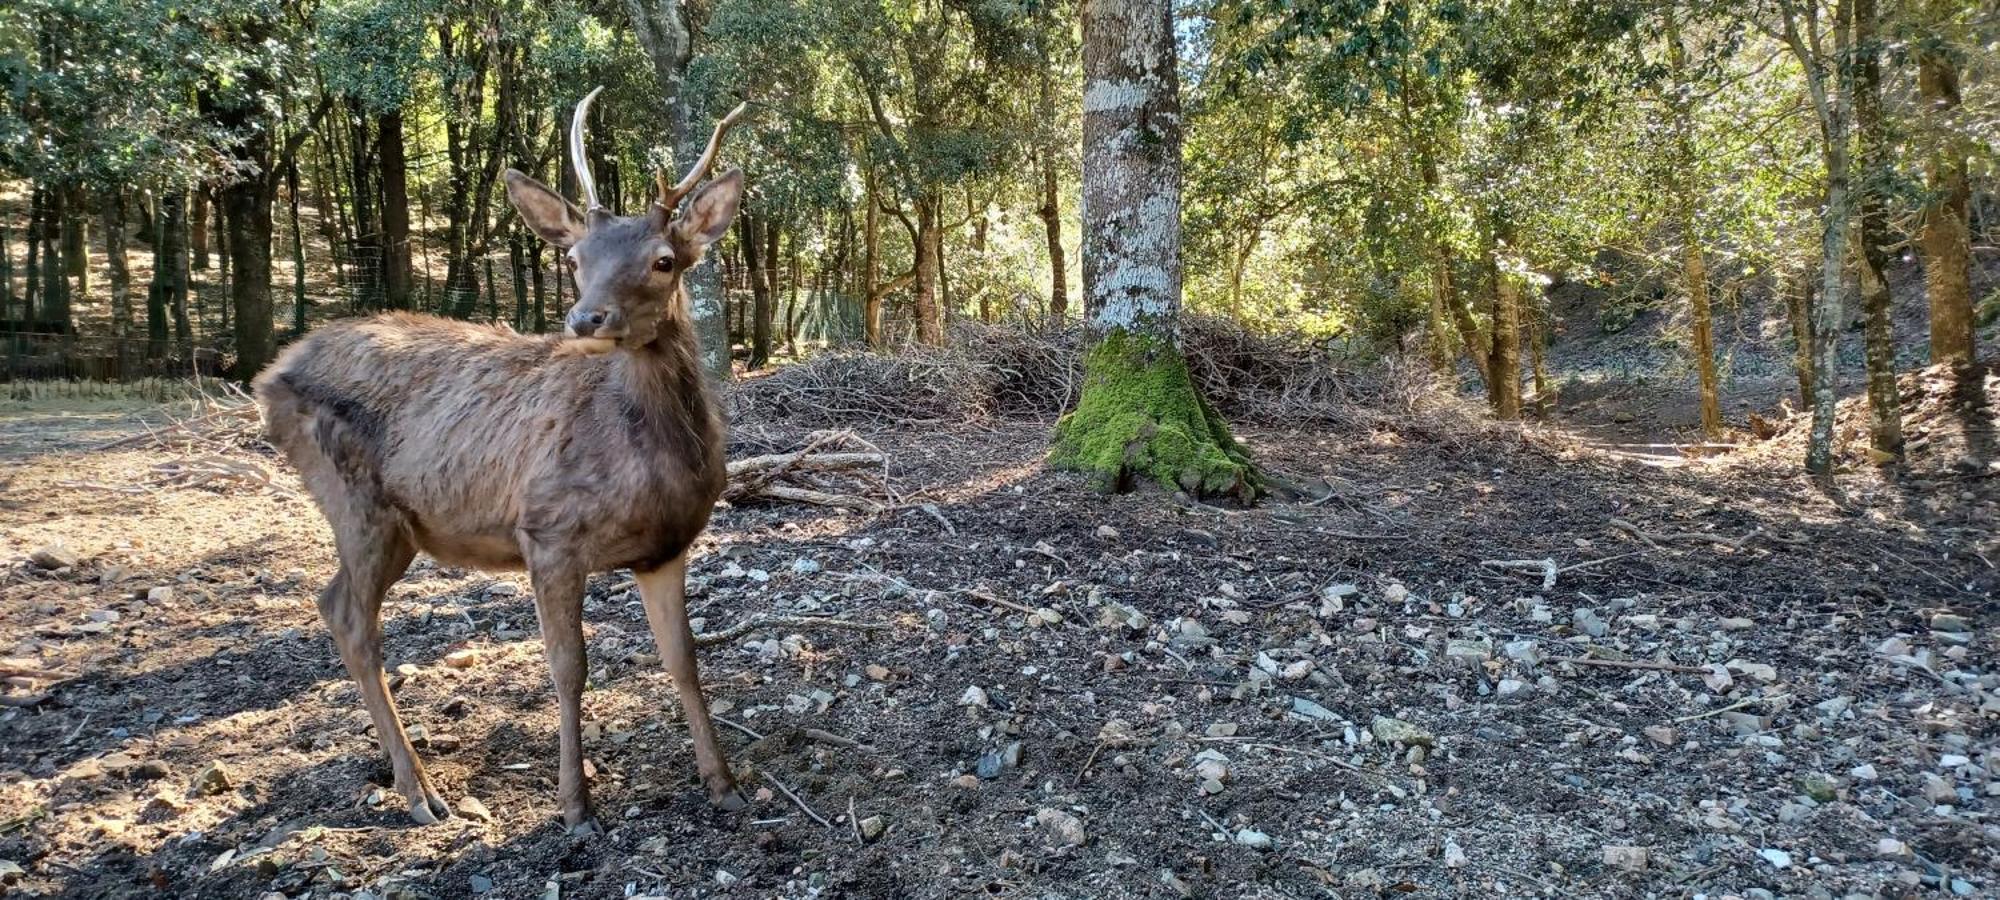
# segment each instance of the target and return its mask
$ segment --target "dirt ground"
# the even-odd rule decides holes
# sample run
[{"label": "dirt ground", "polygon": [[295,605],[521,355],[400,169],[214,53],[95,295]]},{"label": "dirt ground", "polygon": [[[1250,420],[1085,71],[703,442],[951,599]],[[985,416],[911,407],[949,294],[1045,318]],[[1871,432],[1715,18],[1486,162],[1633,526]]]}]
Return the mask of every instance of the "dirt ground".
[{"label": "dirt ground", "polygon": [[[273,490],[232,482],[124,493],[185,451],[97,448],[157,410],[95,412],[0,411],[0,651],[15,674],[0,715],[0,894],[57,897],[1457,897],[1902,897],[2000,894],[2000,670],[1995,669],[2000,500],[1989,409],[1965,421],[1984,441],[1937,451],[1949,463],[1893,478],[1854,472],[1837,500],[1767,458],[1666,468],[1613,458],[1550,430],[1469,437],[1414,428],[1353,433],[1245,429],[1257,457],[1303,482],[1315,498],[1232,512],[1179,506],[1158,492],[1106,497],[1041,464],[1046,424],[862,430],[891,455],[897,507],[879,515],[790,505],[721,509],[692,571],[701,631],[763,612],[887,623],[879,633],[809,627],[758,632],[706,650],[703,673],[752,808],[711,812],[694,781],[690,744],[628,579],[612,573],[591,583],[586,739],[602,836],[573,838],[554,815],[555,712],[524,579],[417,564],[392,593],[384,617],[397,699],[442,792],[478,807],[428,828],[406,821],[358,700],[312,607],[333,569],[327,527],[282,472]],[[738,424],[741,443],[796,446],[798,428]],[[277,469],[272,458],[238,448],[225,454]]]}]

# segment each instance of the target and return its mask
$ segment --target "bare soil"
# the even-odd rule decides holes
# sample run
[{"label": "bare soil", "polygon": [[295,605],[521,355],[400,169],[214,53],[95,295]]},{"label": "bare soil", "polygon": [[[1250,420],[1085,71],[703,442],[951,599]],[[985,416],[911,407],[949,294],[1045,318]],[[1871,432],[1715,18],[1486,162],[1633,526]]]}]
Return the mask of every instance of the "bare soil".
[{"label": "bare soil", "polygon": [[[575,838],[554,817],[555,716],[525,580],[418,563],[391,593],[384,619],[396,696],[442,791],[491,812],[419,828],[404,818],[362,709],[312,608],[332,569],[329,532],[306,499],[236,482],[122,493],[180,450],[89,450],[137,426],[125,410],[73,419],[15,410],[0,425],[0,650],[16,673],[0,716],[0,861],[0,893],[60,897],[690,897],[1923,896],[2000,893],[2000,672],[1995,669],[2000,497],[1990,408],[1941,418],[1986,436],[1904,476],[1852,471],[1832,498],[1765,458],[1668,470],[1612,458],[1554,431],[1473,438],[1389,427],[1340,432],[1246,429],[1257,458],[1303,482],[1313,498],[1233,512],[1178,505],[1157,492],[1105,497],[1042,465],[1046,424],[864,429],[891,456],[900,504],[879,516],[793,505],[721,509],[693,567],[696,613],[710,630],[761,612],[890,622],[880,633],[811,628],[756,632],[705,652],[704,675],[753,805],[737,815],[711,811],[694,781],[690,745],[628,580],[615,572],[591,583],[586,743],[603,835]],[[744,446],[796,446],[799,428],[739,423]],[[29,557],[52,547],[78,559],[52,571]],[[276,469],[277,461],[247,447],[228,453]]]}]

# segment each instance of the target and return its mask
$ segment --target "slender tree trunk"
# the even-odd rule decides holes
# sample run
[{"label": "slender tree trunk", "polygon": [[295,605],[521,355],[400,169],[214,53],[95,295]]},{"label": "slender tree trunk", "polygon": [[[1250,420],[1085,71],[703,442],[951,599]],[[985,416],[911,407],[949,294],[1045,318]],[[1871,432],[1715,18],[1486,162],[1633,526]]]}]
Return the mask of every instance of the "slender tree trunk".
[{"label": "slender tree trunk", "polygon": [[42,268],[42,308],[38,325],[64,333],[73,333],[73,328],[64,254],[67,250],[63,224],[66,220],[65,207],[65,189],[52,187],[45,190],[42,231],[43,239]]},{"label": "slender tree trunk", "polygon": [[1521,412],[1520,375],[1520,298],[1518,285],[1513,278],[1500,269],[1498,255],[1501,247],[1511,243],[1511,229],[1496,216],[1488,227],[1488,243],[1486,250],[1487,287],[1490,292],[1492,327],[1488,350],[1488,387],[1490,403],[1496,418],[1503,420],[1518,420]]},{"label": "slender tree trunk", "polygon": [[1549,318],[1546,299],[1539,296],[1528,307],[1530,324],[1529,349],[1535,397],[1535,416],[1538,421],[1548,421],[1554,400],[1551,394],[1551,386],[1547,378],[1545,363]]},{"label": "slender tree trunk", "polygon": [[939,300],[939,231],[941,227],[937,198],[927,194],[916,201],[918,231],[914,249],[914,300],[918,343],[941,347],[945,341],[943,323]]},{"label": "slender tree trunk", "polygon": [[379,115],[377,122],[378,144],[378,178],[381,188],[382,207],[381,214],[382,231],[381,240],[383,306],[388,309],[406,310],[411,308],[412,279],[410,241],[410,221],[403,116],[400,110]]},{"label": "slender tree trunk", "polygon": [[1871,412],[1869,440],[1879,462],[1900,460],[1903,448],[1900,400],[1896,374],[1891,290],[1885,273],[1889,260],[1888,212],[1885,194],[1894,175],[1881,104],[1880,57],[1876,0],[1851,0],[1854,12],[1854,113],[1862,175],[1859,190],[1858,266],[1861,297],[1865,318],[1867,393]]},{"label": "slender tree trunk", "polygon": [[171,284],[172,258],[166,255],[173,241],[170,231],[172,217],[169,209],[181,204],[180,194],[163,193],[159,196],[153,231],[154,267],[147,294],[146,322],[147,334],[146,359],[155,360],[165,357],[169,330],[168,292]]},{"label": "slender tree trunk", "polygon": [[[1674,121],[1673,167],[1678,216],[1683,245],[1682,270],[1683,286],[1689,301],[1693,348],[1699,385],[1700,413],[1704,438],[1712,443],[1721,439],[1723,426],[1719,396],[1719,378],[1716,366],[1706,241],[1701,229],[1703,186],[1697,183],[1700,161],[1694,144],[1695,114],[1692,98],[1678,94],[1667,99]],[[1677,14],[1671,10],[1667,17],[1668,58],[1676,81],[1686,82],[1691,78]]]},{"label": "slender tree trunk", "polygon": [[[1927,194],[1920,212],[1916,243],[1922,256],[1930,313],[1930,353],[1932,363],[1968,364],[1976,358],[1974,315],[1970,282],[1970,242],[1968,154],[1956,120],[1961,98],[1958,71],[1954,60],[1928,41],[1917,42],[1918,86],[1923,108]],[[1928,5],[1934,14],[1948,14],[1953,0],[1930,0]]]},{"label": "slender tree trunk", "polygon": [[133,323],[130,277],[126,252],[126,221],[124,197],[121,187],[106,187],[100,193],[101,225],[107,268],[107,277],[111,308],[111,328],[120,377],[124,377]]},{"label": "slender tree trunk", "polygon": [[1812,312],[1813,336],[1814,405],[1805,466],[1822,484],[1831,487],[1833,476],[1834,429],[1838,394],[1837,339],[1845,302],[1843,270],[1848,255],[1848,235],[1852,206],[1849,179],[1853,73],[1846,59],[1852,47],[1849,0],[1834,3],[1830,11],[1832,44],[1822,58],[1812,18],[1815,7],[1806,6],[1804,22],[1792,0],[1779,0],[1786,41],[1803,68],[1807,86],[1820,127],[1825,180],[1821,227],[1821,284],[1818,302]]},{"label": "slender tree trunk", "polygon": [[164,301],[173,318],[174,335],[192,355],[194,335],[189,313],[190,289],[190,272],[186,246],[190,229],[184,195],[173,193],[164,198],[161,204],[161,215],[164,220],[164,247],[156,251],[156,265],[165,265],[167,271],[163,291]]},{"label": "slender tree trunk", "polygon": [[23,305],[21,319],[29,330],[34,330],[34,324],[40,320],[42,284],[40,267],[44,241],[43,234],[45,192],[41,185],[36,184],[31,188],[30,211],[26,232],[27,247],[25,258]]},{"label": "slender tree trunk", "polygon": [[244,381],[256,375],[273,357],[274,318],[270,252],[274,229],[272,199],[261,177],[250,177],[234,182],[223,189],[221,203],[225,210],[226,236],[232,266],[228,309],[232,312],[236,360],[231,376]]},{"label": "slender tree trunk", "polygon": [[877,290],[879,265],[880,218],[879,205],[874,196],[871,175],[869,188],[864,197],[866,208],[864,235],[863,271],[862,284],[866,293],[863,314],[865,344],[869,347],[878,349],[884,346],[882,301],[884,294]]},{"label": "slender tree trunk", "polygon": [[799,234],[795,231],[789,245],[788,266],[789,273],[788,298],[785,316],[784,343],[787,354],[795,358],[797,357],[796,337],[800,292],[801,269],[800,265]]},{"label": "slender tree trunk", "polygon": [[11,232],[4,224],[0,224],[0,322],[9,321],[14,311],[15,301],[13,259],[11,255]]},{"label": "slender tree trunk", "polygon": [[289,223],[292,241],[293,285],[293,311],[292,334],[294,338],[305,336],[308,326],[308,303],[306,265],[299,211],[299,199],[300,181],[296,159],[286,165],[285,173],[289,204]]},{"label": "slender tree trunk", "polygon": [[76,280],[74,290],[70,295],[72,302],[88,302],[90,295],[90,280],[88,199],[86,191],[79,185],[69,188],[65,203],[67,214],[61,221],[64,261],[68,275]]},{"label": "slender tree trunk", "polygon": [[1812,280],[1810,273],[1800,273],[1795,280],[1790,280],[1780,288],[1785,305],[1790,330],[1794,341],[1793,368],[1799,384],[1801,409],[1811,409],[1813,405],[1813,392],[1814,378],[1812,364],[1813,342],[1811,312],[1814,308]]},{"label": "slender tree trunk", "polygon": [[754,301],[749,324],[750,332],[748,368],[754,370],[766,365],[769,358],[771,291],[769,266],[765,258],[765,224],[762,217],[739,216],[739,238],[743,252],[744,265]]},{"label": "slender tree trunk", "polygon": [[537,240],[526,241],[527,266],[532,283],[534,307],[528,327],[535,333],[544,333],[547,327],[545,295],[546,291],[545,276],[543,272],[541,258],[541,242]]},{"label": "slender tree trunk", "polygon": [[192,191],[192,209],[188,216],[190,223],[190,249],[192,256],[191,267],[196,270],[207,270],[210,266],[210,250],[208,220],[209,210],[208,189],[205,184]]},{"label": "slender tree trunk", "polygon": [[1181,121],[1170,0],[1085,0],[1082,7],[1083,59],[1086,103],[1083,124],[1083,299],[1094,340],[1085,360],[1085,379],[1077,407],[1058,423],[1050,459],[1057,466],[1079,470],[1101,489],[1122,490],[1144,479],[1195,495],[1230,495],[1248,501],[1258,494],[1257,473],[1219,415],[1194,384],[1179,345],[1182,277],[1181,242]]}]

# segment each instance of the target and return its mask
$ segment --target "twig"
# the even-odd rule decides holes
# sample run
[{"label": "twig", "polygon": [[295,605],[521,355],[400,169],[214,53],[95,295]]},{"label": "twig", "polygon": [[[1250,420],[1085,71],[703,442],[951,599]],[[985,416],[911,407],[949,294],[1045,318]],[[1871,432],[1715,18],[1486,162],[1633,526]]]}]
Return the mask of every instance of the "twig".
[{"label": "twig", "polygon": [[754,741],[762,741],[765,736],[743,724],[718,715],[711,714],[711,719],[718,723],[743,733]]},{"label": "twig", "polygon": [[1729,548],[1733,551],[1740,550],[1750,541],[1761,534],[1761,530],[1753,530],[1738,538],[1732,539],[1706,532],[1648,533],[1624,519],[1612,518],[1606,524],[1631,534],[1654,549],[1664,549],[1661,542],[1705,542]]},{"label": "twig", "polygon": [[766,781],[817,823],[827,828],[833,828],[832,823],[823,817],[796,793],[773,775],[766,771],[759,770],[758,775],[761,779]]},{"label": "twig", "polygon": [[922,503],[917,508],[928,514],[942,525],[949,535],[956,536],[958,532],[954,525],[943,514],[935,503]]},{"label": "twig", "polygon": [[999,598],[981,590],[973,589],[967,589],[965,593],[981,600],[1029,615],[1037,615],[1040,611],[1017,603]]},{"label": "twig", "polygon": [[1776,700],[1788,695],[1755,696],[1724,707],[1674,719],[1674,724],[1682,724],[1711,717],[1760,703]]},{"label": "twig", "polygon": [[1620,660],[1585,656],[1564,658],[1551,661],[1612,668],[1674,672],[1692,674],[1708,674],[1708,669],[1677,664],[1638,660]]},{"label": "twig", "polygon": [[854,795],[850,795],[847,807],[847,816],[854,835],[858,844],[865,844],[866,840],[859,826]]},{"label": "twig", "polygon": [[1480,564],[1487,567],[1507,571],[1532,570],[1542,574],[1542,591],[1552,591],[1556,585],[1557,575],[1561,571],[1552,557],[1535,560],[1483,560]]},{"label": "twig", "polygon": [[1077,774],[1074,781],[1080,785],[1093,766],[1095,761],[1107,744],[1105,741],[1098,741]]},{"label": "twig", "polygon": [[842,629],[869,632],[889,630],[892,626],[888,623],[866,622],[818,616],[792,616],[770,615],[759,613],[721,630],[701,633],[695,636],[696,645],[706,645],[728,641],[765,627]]}]

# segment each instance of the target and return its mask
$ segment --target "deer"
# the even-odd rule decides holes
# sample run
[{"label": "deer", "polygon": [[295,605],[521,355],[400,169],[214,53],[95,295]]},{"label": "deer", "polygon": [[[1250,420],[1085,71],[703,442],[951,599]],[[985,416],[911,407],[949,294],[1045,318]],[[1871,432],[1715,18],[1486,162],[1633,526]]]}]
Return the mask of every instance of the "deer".
[{"label": "deer", "polygon": [[332,531],[339,568],[317,599],[318,610],[367,711],[412,821],[425,826],[452,816],[412,746],[384,677],[380,611],[386,594],[421,550],[444,564],[486,571],[527,571],[559,709],[558,803],[564,824],[581,834],[595,831],[580,739],[585,669],[581,606],[587,575],[630,568],[650,627],[685,714],[698,775],[711,805],[730,812],[747,805],[724,756],[702,691],[686,603],[687,559],[726,483],[723,428],[699,355],[682,277],[729,228],[743,199],[744,175],[734,167],[704,184],[725,135],[745,109],[740,105],[717,124],[702,155],[676,184],[662,170],[655,202],[637,216],[616,216],[600,204],[584,148],[584,122],[601,86],[577,104],[567,137],[583,209],[522,171],[505,171],[506,195],[526,226],[559,251],[579,291],[560,335],[523,335],[505,327],[399,312],[328,324],[292,344],[253,383],[269,439],[294,466]]}]

